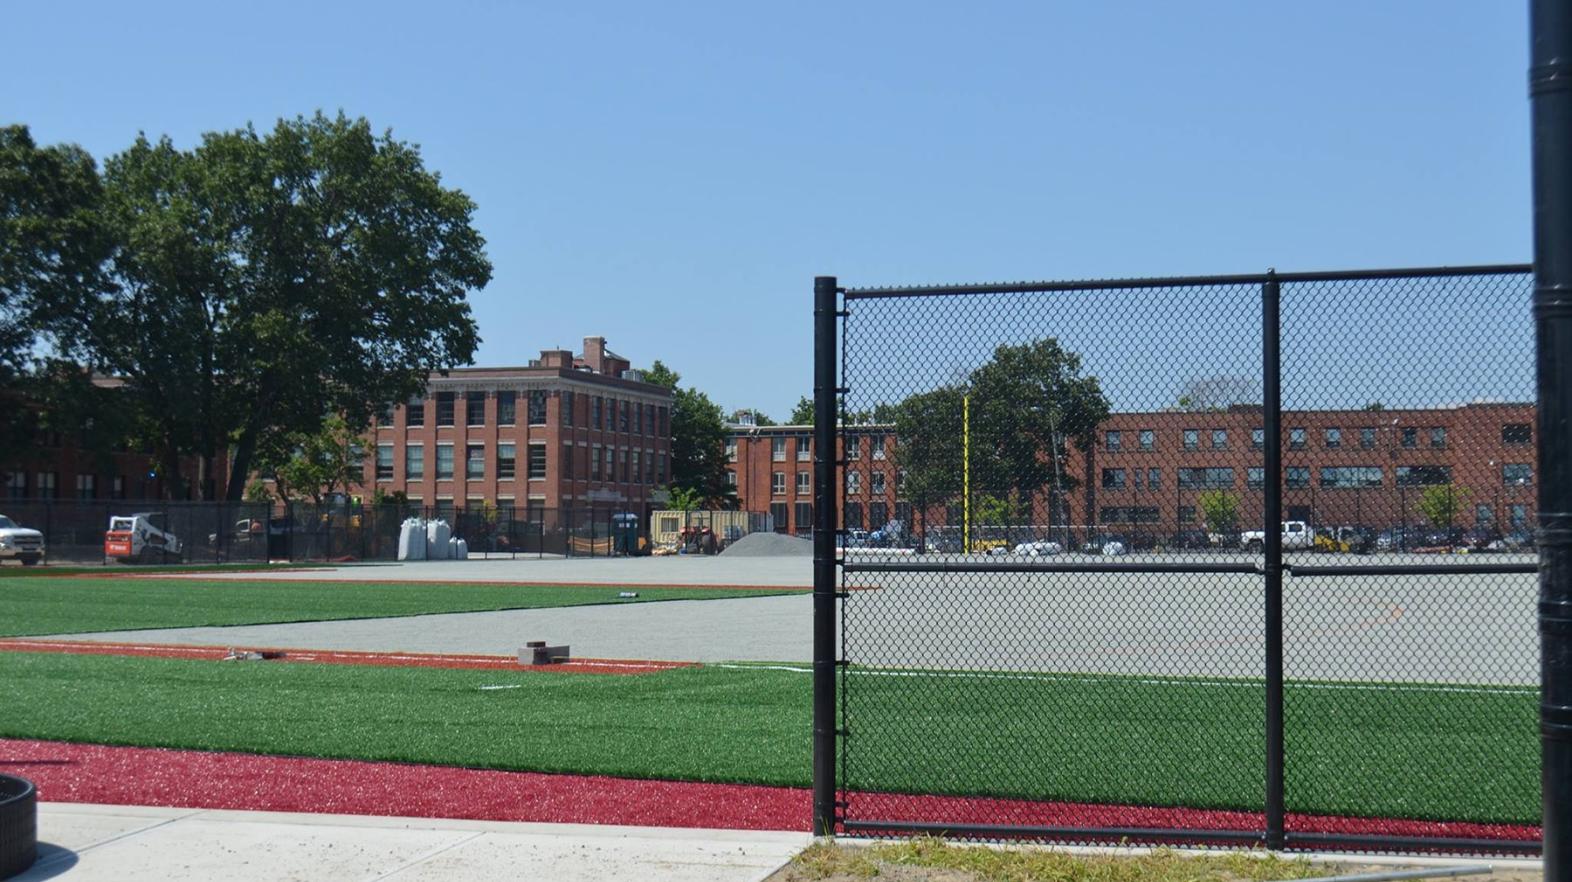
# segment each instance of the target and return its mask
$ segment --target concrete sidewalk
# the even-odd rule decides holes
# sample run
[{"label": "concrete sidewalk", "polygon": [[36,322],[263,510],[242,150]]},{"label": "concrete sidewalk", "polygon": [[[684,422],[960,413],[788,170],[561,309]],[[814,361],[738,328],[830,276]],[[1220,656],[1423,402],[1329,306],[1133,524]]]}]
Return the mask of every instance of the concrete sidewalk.
[{"label": "concrete sidewalk", "polygon": [[764,879],[812,840],[806,833],[527,823],[209,810],[43,802],[39,806],[39,859],[13,882],[34,882],[58,878],[78,882],[154,880],[161,882],[222,879],[231,882],[286,880],[481,880],[550,879],[556,882],[617,879],[741,882]]}]

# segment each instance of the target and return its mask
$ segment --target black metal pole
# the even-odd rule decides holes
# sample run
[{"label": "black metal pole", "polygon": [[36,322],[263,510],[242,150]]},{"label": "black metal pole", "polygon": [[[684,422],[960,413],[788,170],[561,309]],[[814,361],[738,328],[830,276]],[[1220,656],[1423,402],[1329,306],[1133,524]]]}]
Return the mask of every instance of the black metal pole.
[{"label": "black metal pole", "polygon": [[1266,788],[1266,842],[1269,849],[1282,849],[1285,843],[1283,680],[1283,640],[1281,516],[1282,504],[1280,357],[1280,283],[1270,270],[1262,288],[1264,481],[1263,539],[1265,584]]},{"label": "black metal pole", "polygon": [[1572,251],[1572,3],[1567,0],[1531,0],[1530,86],[1532,126],[1535,291],[1533,304],[1537,347],[1537,453],[1541,478],[1538,491],[1539,621],[1541,640],[1541,721],[1544,878],[1549,882],[1572,882],[1572,435]]},{"label": "black metal pole", "polygon": [[813,615],[813,828],[815,835],[833,835],[836,828],[836,750],[835,557],[835,534],[838,522],[835,489],[836,460],[837,368],[836,360],[837,278],[820,276],[814,279],[814,487],[815,505]]}]

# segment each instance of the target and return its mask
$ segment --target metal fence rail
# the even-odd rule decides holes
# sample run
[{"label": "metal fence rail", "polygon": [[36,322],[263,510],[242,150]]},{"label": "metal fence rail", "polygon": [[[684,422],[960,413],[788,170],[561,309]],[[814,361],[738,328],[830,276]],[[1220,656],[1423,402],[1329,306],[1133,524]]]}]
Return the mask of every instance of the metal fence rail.
[{"label": "metal fence rail", "polygon": [[[1536,634],[1534,626],[1533,363],[1528,266],[1495,266],[941,287],[844,289],[826,277],[816,282],[816,435],[815,827],[822,830],[1165,841],[1255,841],[1281,848],[1335,839],[1346,848],[1460,847],[1481,837],[1501,851],[1537,850]],[[846,510],[908,513],[881,526],[897,548],[833,550]]]}]

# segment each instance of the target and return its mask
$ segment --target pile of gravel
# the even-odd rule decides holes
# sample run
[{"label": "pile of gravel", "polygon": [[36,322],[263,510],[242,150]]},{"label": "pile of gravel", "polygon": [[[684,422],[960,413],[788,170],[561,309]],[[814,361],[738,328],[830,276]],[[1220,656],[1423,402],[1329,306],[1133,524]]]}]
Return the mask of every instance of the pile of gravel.
[{"label": "pile of gravel", "polygon": [[770,532],[755,532],[733,542],[721,554],[740,557],[813,556],[813,540]]}]

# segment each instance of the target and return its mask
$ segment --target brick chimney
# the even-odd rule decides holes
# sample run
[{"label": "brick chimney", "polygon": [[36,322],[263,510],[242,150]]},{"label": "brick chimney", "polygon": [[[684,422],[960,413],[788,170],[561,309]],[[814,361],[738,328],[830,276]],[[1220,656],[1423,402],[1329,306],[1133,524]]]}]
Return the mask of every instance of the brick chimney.
[{"label": "brick chimney", "polygon": [[594,373],[605,373],[603,369],[606,349],[606,338],[598,336],[584,338],[582,360]]}]

